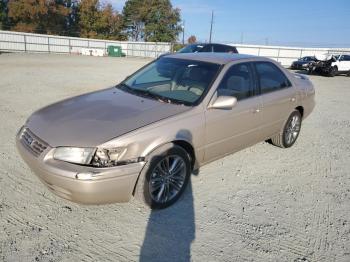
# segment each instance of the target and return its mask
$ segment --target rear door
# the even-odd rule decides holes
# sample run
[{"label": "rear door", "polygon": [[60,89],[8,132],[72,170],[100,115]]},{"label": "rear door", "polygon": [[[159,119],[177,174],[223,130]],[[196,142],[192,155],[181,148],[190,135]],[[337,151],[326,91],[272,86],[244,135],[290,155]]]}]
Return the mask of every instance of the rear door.
[{"label": "rear door", "polygon": [[208,109],[205,111],[206,123],[206,135],[205,162],[211,161],[244,148],[261,140],[260,136],[259,127],[261,122],[259,113],[261,105],[259,97],[257,96],[256,83],[254,76],[252,67],[250,63],[240,63],[231,66],[226,72],[213,98],[223,95],[226,96],[233,96],[237,98],[237,103],[231,110],[219,109]]},{"label": "rear door", "polygon": [[262,103],[261,118],[262,116],[261,134],[265,139],[269,138],[280,131],[290,114],[296,106],[296,91],[287,77],[278,66],[271,62],[266,61],[262,62],[254,62],[255,71],[257,76],[261,101]]}]

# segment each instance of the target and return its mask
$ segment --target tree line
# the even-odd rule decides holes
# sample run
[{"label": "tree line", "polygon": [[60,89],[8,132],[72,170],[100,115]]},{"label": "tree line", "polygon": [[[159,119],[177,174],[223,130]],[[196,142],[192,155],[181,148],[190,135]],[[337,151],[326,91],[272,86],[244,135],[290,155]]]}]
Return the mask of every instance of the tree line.
[{"label": "tree line", "polygon": [[98,0],[0,0],[0,30],[8,30],[35,33],[50,34],[81,37],[117,40],[149,41],[162,42],[171,42],[176,41],[178,35],[182,29],[180,24],[181,20],[179,9],[172,6],[170,0],[127,0],[121,13],[114,9],[110,3],[102,3]]}]

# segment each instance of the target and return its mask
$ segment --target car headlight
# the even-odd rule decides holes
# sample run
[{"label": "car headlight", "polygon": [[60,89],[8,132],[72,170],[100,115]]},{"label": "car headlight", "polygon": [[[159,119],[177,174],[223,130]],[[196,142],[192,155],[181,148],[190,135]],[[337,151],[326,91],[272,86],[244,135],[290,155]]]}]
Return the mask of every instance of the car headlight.
[{"label": "car headlight", "polygon": [[86,148],[66,147],[59,147],[55,149],[53,156],[54,159],[68,162],[73,163],[86,165],[90,164],[96,150],[96,148]]},{"label": "car headlight", "polygon": [[116,148],[107,148],[109,149],[102,148],[98,148],[92,160],[92,165],[98,167],[107,167],[114,166],[118,165],[118,161],[123,157],[127,150],[127,148],[125,147],[120,147]]},{"label": "car headlight", "polygon": [[54,159],[68,162],[76,164],[87,165],[97,167],[110,167],[119,165],[123,165],[133,163],[144,161],[144,157],[139,157],[125,160],[121,160],[127,151],[127,147],[107,148],[86,148],[64,147],[59,147],[55,149],[53,156]]}]

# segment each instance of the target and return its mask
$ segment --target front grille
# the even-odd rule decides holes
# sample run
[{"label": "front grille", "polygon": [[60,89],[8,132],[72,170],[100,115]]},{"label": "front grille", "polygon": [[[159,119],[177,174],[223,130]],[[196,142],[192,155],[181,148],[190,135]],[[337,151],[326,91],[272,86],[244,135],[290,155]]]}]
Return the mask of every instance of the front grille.
[{"label": "front grille", "polygon": [[37,157],[46,149],[48,145],[43,141],[33,134],[28,128],[24,128],[21,133],[20,136],[20,140],[23,145]]}]

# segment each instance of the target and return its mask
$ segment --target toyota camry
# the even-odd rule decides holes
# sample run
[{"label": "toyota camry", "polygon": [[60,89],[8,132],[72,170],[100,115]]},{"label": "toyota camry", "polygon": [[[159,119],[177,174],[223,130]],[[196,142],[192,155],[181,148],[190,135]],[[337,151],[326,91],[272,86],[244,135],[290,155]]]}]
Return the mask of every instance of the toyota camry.
[{"label": "toyota camry", "polygon": [[313,85],[306,76],[290,73],[274,61],[267,58],[236,54],[216,53],[184,53],[164,56],[155,60],[129,76],[116,86],[71,98],[53,104],[34,112],[20,129],[16,137],[17,147],[23,159],[43,183],[53,192],[63,198],[83,204],[98,204],[127,201],[133,196],[153,208],[164,208],[176,202],[184,191],[193,171],[208,163],[262,141],[269,141],[280,148],[289,148],[295,143],[300,133],[302,121],[311,113],[315,104],[315,91]]}]

